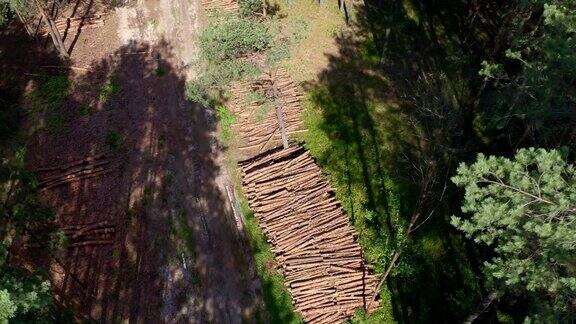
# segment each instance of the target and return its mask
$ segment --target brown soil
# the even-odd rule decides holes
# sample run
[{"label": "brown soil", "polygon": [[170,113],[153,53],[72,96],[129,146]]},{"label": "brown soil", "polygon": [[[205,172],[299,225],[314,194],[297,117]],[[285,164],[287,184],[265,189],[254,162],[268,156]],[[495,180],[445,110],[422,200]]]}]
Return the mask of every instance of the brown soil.
[{"label": "brown soil", "polygon": [[[141,1],[111,10],[85,2],[75,11],[105,14],[105,25],[98,28],[83,28],[65,38],[71,49],[72,65],[81,68],[72,70],[74,88],[72,94],[58,113],[64,122],[63,130],[55,134],[43,129],[35,133],[29,146],[30,168],[37,171],[41,184],[41,198],[55,210],[57,224],[66,230],[70,241],[67,250],[51,260],[50,266],[55,295],[59,302],[74,309],[79,319],[90,319],[102,322],[136,321],[149,323],[164,322],[201,322],[234,323],[257,321],[261,308],[259,281],[254,275],[242,232],[237,227],[225,189],[230,182],[222,166],[221,151],[216,132],[216,119],[213,111],[190,103],[185,98],[185,82],[194,53],[193,35],[198,23],[190,13],[198,10],[196,1]],[[184,215],[184,225],[191,234],[194,246],[191,250],[179,249],[177,245],[184,240],[173,228],[180,215]],[[108,95],[104,90],[106,84],[110,85]]]}]

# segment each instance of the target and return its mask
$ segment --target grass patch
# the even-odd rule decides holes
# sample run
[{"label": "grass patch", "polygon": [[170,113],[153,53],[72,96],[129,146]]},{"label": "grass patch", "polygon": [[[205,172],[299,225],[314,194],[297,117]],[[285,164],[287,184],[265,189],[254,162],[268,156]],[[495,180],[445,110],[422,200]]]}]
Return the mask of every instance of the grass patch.
[{"label": "grass patch", "polygon": [[188,225],[186,217],[186,213],[183,211],[178,211],[173,218],[172,227],[173,235],[175,239],[174,241],[176,245],[176,253],[179,255],[184,254],[191,257],[195,258],[195,243],[194,236],[192,230]]},{"label": "grass patch", "polygon": [[114,151],[121,151],[125,149],[125,140],[118,132],[114,130],[111,130],[107,133],[106,138],[106,143],[111,150]]},{"label": "grass patch", "polygon": [[198,288],[201,284],[201,279],[199,274],[195,268],[196,257],[194,233],[192,229],[188,224],[186,212],[181,210],[174,213],[174,215],[171,219],[171,241],[175,246],[175,257],[173,262],[180,262],[185,261],[187,269],[189,269],[191,275],[190,279],[192,284]]},{"label": "grass patch", "polygon": [[318,3],[302,1],[292,1],[290,9],[286,1],[277,0],[272,3],[280,8],[280,15],[285,15],[284,22],[286,26],[286,33],[290,35],[292,39],[291,58],[286,61],[285,65],[290,75],[298,82],[313,80],[321,69],[328,65],[328,59],[326,53],[336,52],[337,48],[335,44],[334,37],[342,28],[345,24],[344,15],[339,11],[337,2],[327,3],[320,7]]},{"label": "grass patch", "polygon": [[118,80],[115,76],[112,76],[107,82],[100,86],[98,93],[100,100],[104,101],[107,100],[113,96],[118,94],[120,92],[121,88],[120,84]]},{"label": "grass patch", "polygon": [[274,109],[274,105],[273,98],[270,98],[265,95],[262,90],[257,91],[251,91],[246,94],[242,99],[243,104],[248,107],[254,105],[258,106],[255,111],[255,116],[256,122],[260,123],[260,122],[264,121],[269,112]]},{"label": "grass patch", "polygon": [[66,75],[57,75],[55,76],[43,76],[38,81],[38,87],[25,97],[25,101],[29,117],[32,123],[32,129],[36,129],[45,127],[51,135],[57,135],[62,134],[65,130],[65,121],[62,115],[61,108],[71,91],[72,84]]},{"label": "grass patch", "polygon": [[232,131],[231,127],[236,121],[236,117],[233,112],[230,111],[227,107],[223,105],[219,105],[216,109],[217,114],[221,129],[221,140],[225,145],[229,144],[232,136]]},{"label": "grass patch", "polygon": [[92,111],[89,104],[84,103],[80,105],[79,110],[80,115],[85,117],[90,115]]},{"label": "grass patch", "polygon": [[161,77],[165,75],[166,74],[166,70],[163,66],[163,65],[159,63],[155,70],[155,74],[156,76]]},{"label": "grass patch", "polygon": [[[299,21],[303,18],[308,22],[309,36],[302,38],[299,45],[295,47],[292,58],[287,62],[287,68],[291,76],[298,82],[316,84],[305,89],[302,103],[304,111],[303,118],[308,128],[308,132],[301,136],[306,147],[317,160],[322,169],[330,175],[332,184],[338,198],[342,203],[353,224],[360,233],[359,242],[363,248],[364,256],[375,268],[376,272],[382,272],[394,249],[395,234],[388,233],[387,226],[383,224],[387,218],[400,229],[403,225],[400,212],[399,198],[397,192],[398,186],[385,170],[383,164],[388,161],[385,140],[388,136],[383,129],[375,130],[367,127],[372,121],[374,116],[382,116],[395,107],[394,102],[377,102],[367,98],[368,102],[356,98],[359,91],[348,86],[358,78],[365,85],[358,85],[372,88],[386,86],[379,80],[374,80],[360,75],[357,71],[359,64],[350,64],[350,71],[328,76],[331,83],[318,83],[318,73],[323,73],[331,61],[338,62],[338,45],[334,40],[345,24],[344,16],[338,9],[337,4],[320,9],[316,4],[295,2],[290,10],[279,2],[283,12],[288,12],[288,18],[295,29],[304,28]],[[381,300],[379,309],[369,316],[360,310],[350,321],[354,323],[390,323],[395,321],[391,292],[385,284],[380,293]],[[357,59],[361,61],[367,60],[367,55]]]},{"label": "grass patch", "polygon": [[26,97],[30,108],[35,112],[50,111],[60,108],[64,101],[68,96],[70,92],[72,84],[66,75],[58,75],[54,76],[44,76],[39,81],[39,86]]},{"label": "grass patch", "polygon": [[266,101],[267,100],[266,96],[259,91],[250,91],[242,98],[242,103],[243,101],[244,105],[248,106],[254,103],[256,104],[260,104]]},{"label": "grass patch", "polygon": [[191,282],[194,286],[199,287],[201,284],[201,279],[199,273],[197,271],[193,271],[192,275],[191,276]]},{"label": "grass patch", "polygon": [[142,203],[144,206],[148,206],[152,203],[153,199],[153,195],[154,193],[152,188],[150,185],[146,185],[143,191],[142,199]]},{"label": "grass patch", "polygon": [[62,134],[65,130],[65,122],[63,117],[60,113],[56,112],[50,112],[46,118],[46,127],[48,131],[51,135],[58,135]]}]

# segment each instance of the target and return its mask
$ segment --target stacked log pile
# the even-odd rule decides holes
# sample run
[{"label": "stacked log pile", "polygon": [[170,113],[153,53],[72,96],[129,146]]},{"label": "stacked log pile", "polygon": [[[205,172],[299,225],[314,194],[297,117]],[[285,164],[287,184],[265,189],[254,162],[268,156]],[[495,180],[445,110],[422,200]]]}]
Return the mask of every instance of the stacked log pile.
[{"label": "stacked log pile", "polygon": [[226,11],[233,11],[238,9],[239,5],[237,0],[202,0],[202,5],[204,9],[220,9]]},{"label": "stacked log pile", "polygon": [[[309,323],[331,323],[340,322],[352,315],[357,308],[366,308],[375,291],[378,281],[377,277],[369,273],[363,260],[360,247],[355,240],[356,233],[348,222],[348,218],[338,202],[330,185],[322,176],[321,170],[307,151],[300,146],[292,146],[287,149],[275,149],[240,163],[243,177],[243,186],[252,209],[273,248],[277,260],[285,277],[286,284],[291,292],[295,307]],[[377,308],[379,302],[374,302],[367,311],[372,311]]]},{"label": "stacked log pile", "polygon": [[280,106],[286,132],[288,136],[306,131],[301,116],[300,94],[295,83],[284,70],[280,69],[274,78],[267,76],[261,77],[258,81],[251,83],[246,82],[233,85],[231,90],[234,98],[229,107],[237,117],[237,121],[232,127],[239,136],[238,147],[244,157],[251,157],[281,144],[281,135],[276,112],[273,108],[268,110],[264,116],[258,116],[263,104],[254,102],[247,104],[245,98],[251,92],[259,91],[272,92],[273,85],[277,90],[277,97],[272,104]]},{"label": "stacked log pile", "polygon": [[[79,28],[96,28],[104,26],[104,20],[101,15],[96,15],[92,16],[76,17],[64,18],[53,21],[56,27],[62,36],[67,29],[68,31],[75,30]],[[48,29],[42,28],[42,36],[48,36],[49,34]]]}]

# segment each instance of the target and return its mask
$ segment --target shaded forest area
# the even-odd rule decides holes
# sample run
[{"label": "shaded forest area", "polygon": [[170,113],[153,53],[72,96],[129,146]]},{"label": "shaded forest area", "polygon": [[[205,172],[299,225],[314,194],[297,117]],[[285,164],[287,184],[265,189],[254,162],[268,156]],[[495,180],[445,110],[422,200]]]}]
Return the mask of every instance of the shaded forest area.
[{"label": "shaded forest area", "polygon": [[[65,28],[69,33],[65,40],[71,59],[66,58],[48,36],[30,37],[16,17],[9,17],[2,29],[1,69],[2,126],[6,126],[2,155],[3,168],[0,184],[0,199],[3,203],[0,239],[0,321],[53,322],[189,321],[230,322],[263,317],[259,300],[257,279],[250,271],[250,255],[242,249],[244,242],[228,218],[228,202],[218,187],[220,168],[216,163],[218,141],[215,135],[216,120],[209,115],[210,111],[186,100],[184,75],[171,39],[158,37],[156,43],[136,38],[120,46],[116,40],[115,12],[119,9],[100,13],[106,16],[106,25],[97,29]],[[74,9],[79,2],[69,2],[67,9]],[[60,319],[61,314],[68,316],[68,308],[74,317]],[[90,46],[93,39],[99,47]]]},{"label": "shaded forest area", "polygon": [[61,63],[58,53],[41,42],[31,43],[23,28],[18,24],[11,24],[3,27],[0,33],[3,48],[11,48],[2,52],[0,90],[0,150],[2,159],[0,167],[0,193],[2,197],[0,227],[0,319],[6,321],[8,317],[20,322],[63,320],[69,320],[69,313],[61,308],[57,313],[52,300],[52,295],[46,269],[38,269],[14,257],[17,248],[22,242],[22,236],[28,237],[28,241],[33,247],[28,251],[30,258],[44,259],[53,252],[60,249],[62,241],[58,231],[51,223],[55,215],[40,202],[37,193],[38,182],[34,175],[26,169],[26,144],[27,132],[23,122],[26,118],[26,112],[21,109],[26,87],[31,77],[28,63],[32,61],[48,65],[57,65]]},{"label": "shaded forest area", "polygon": [[[330,175],[348,212],[359,231],[366,257],[382,272],[389,274],[380,296],[390,303],[369,319],[382,322],[457,322],[465,319],[492,322],[521,322],[527,317],[547,321],[569,321],[574,317],[575,293],[573,284],[575,259],[573,241],[564,237],[563,243],[549,249],[561,252],[552,258],[545,244],[539,245],[549,234],[522,231],[530,222],[525,219],[541,215],[531,200],[522,200],[515,195],[521,186],[534,187],[546,174],[543,161],[555,158],[536,150],[540,165],[527,158],[518,163],[531,171],[523,179],[512,171],[505,180],[508,189],[485,186],[478,170],[514,170],[514,156],[522,148],[562,149],[561,159],[573,163],[575,66],[574,45],[574,2],[517,1],[370,1],[354,6],[357,15],[337,37],[338,53],[329,54],[329,67],[319,75],[319,81],[307,83],[309,132],[305,137],[307,146]],[[464,192],[452,183],[458,164],[475,162],[478,153],[501,156],[502,160],[484,164],[457,185],[466,188],[465,214],[461,208]],[[574,211],[570,208],[551,212],[559,221],[542,220],[558,234],[566,230],[574,234]],[[563,184],[547,193],[562,201],[560,191],[573,207],[571,177],[562,174]],[[545,276],[550,284],[560,277],[573,278],[558,290],[548,289],[542,280]],[[477,221],[479,206],[486,206],[485,215],[493,214],[502,219],[502,224],[492,219]],[[496,232],[494,239],[484,241],[478,232]],[[518,235],[524,239],[512,248],[505,244]],[[473,209],[468,202],[469,195],[480,197]],[[473,213],[473,220],[463,226],[454,217],[469,220]],[[476,233],[472,227],[489,224]],[[504,209],[516,203],[518,210]],[[542,283],[530,286],[531,278]],[[536,276],[530,269],[543,271]],[[533,257],[544,250],[542,258]],[[507,277],[504,272],[518,273]]]}]

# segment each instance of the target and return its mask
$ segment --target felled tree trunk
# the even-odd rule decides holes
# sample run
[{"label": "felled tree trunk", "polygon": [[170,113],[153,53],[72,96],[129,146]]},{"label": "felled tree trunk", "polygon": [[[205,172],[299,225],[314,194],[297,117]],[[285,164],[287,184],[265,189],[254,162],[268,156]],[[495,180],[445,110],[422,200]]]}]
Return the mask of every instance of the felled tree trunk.
[{"label": "felled tree trunk", "polygon": [[281,98],[276,82],[277,68],[273,75],[271,75],[272,83],[272,87],[273,93],[275,100],[275,108],[282,141],[284,150],[285,148],[286,150],[289,146],[284,119],[284,115],[282,109],[282,105]]},{"label": "felled tree trunk", "polygon": [[14,7],[14,11],[21,22],[22,23],[25,30],[29,36],[33,36],[33,32],[27,22],[19,11],[15,8]]},{"label": "felled tree trunk", "polygon": [[40,13],[42,18],[45,22],[48,31],[52,39],[55,46],[59,52],[61,56],[65,58],[69,58],[69,55],[65,47],[61,36],[58,30],[55,26],[53,21],[46,14],[44,10],[40,4],[36,0],[35,3]]}]

